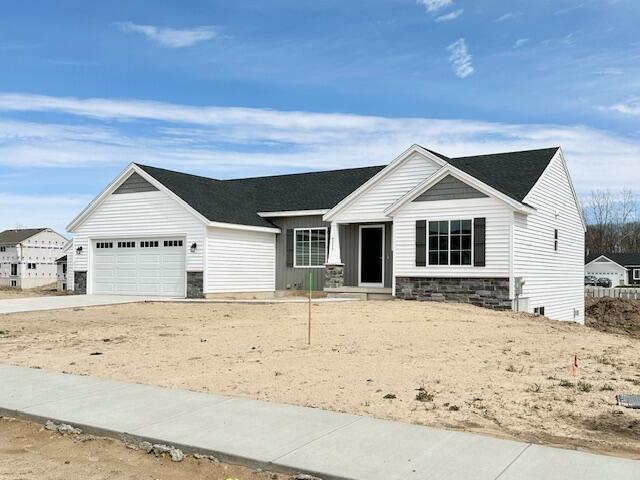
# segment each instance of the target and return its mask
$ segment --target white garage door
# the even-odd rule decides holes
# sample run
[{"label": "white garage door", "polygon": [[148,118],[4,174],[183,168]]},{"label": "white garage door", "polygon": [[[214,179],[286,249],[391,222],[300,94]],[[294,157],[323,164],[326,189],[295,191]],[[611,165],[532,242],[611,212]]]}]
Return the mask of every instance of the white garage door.
[{"label": "white garage door", "polygon": [[152,295],[176,297],[184,297],[186,288],[185,257],[185,240],[178,238],[142,238],[138,239],[109,239],[94,241],[94,259],[93,292],[97,294],[142,295]]}]

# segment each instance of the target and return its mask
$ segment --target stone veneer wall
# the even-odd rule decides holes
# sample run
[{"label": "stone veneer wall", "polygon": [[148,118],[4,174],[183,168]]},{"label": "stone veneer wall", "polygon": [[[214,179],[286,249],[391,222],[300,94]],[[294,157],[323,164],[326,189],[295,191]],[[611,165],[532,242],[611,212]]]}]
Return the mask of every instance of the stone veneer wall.
[{"label": "stone veneer wall", "polygon": [[339,288],[344,286],[344,265],[331,265],[327,264],[325,267],[325,288]]},{"label": "stone veneer wall", "polygon": [[187,272],[187,298],[204,298],[203,272]]},{"label": "stone veneer wall", "polygon": [[512,302],[509,297],[509,278],[446,278],[424,277],[396,277],[396,297],[403,299],[425,301],[445,301],[472,304],[478,306],[500,310],[512,310]]},{"label": "stone veneer wall", "polygon": [[74,294],[86,294],[87,282],[87,271],[74,271]]}]

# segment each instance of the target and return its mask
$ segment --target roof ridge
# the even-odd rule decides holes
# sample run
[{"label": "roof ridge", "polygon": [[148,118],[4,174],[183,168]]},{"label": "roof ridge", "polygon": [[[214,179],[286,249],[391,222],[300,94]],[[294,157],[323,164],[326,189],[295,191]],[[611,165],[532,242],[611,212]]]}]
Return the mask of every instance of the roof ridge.
[{"label": "roof ridge", "polygon": [[503,155],[516,154],[536,152],[540,152],[548,150],[557,150],[562,147],[557,146],[555,147],[549,147],[534,149],[530,149],[511,151],[491,153],[474,155],[469,155],[456,157],[452,157],[449,159],[455,160],[465,158],[471,158],[488,156]]},{"label": "roof ridge", "polygon": [[220,179],[187,173],[182,171],[166,169],[166,168],[159,167],[148,165],[141,164],[133,162],[133,164],[144,169],[147,168],[158,170],[175,174],[178,174],[209,181],[221,182],[225,181]]},{"label": "roof ridge", "polygon": [[383,168],[387,166],[386,164],[384,165],[374,165],[358,167],[344,168],[335,169],[329,170],[320,170],[305,172],[300,172],[284,174],[268,175],[249,177],[245,177],[229,179],[219,180],[225,182],[230,182],[246,180],[252,180],[265,178],[271,178],[286,177],[304,175],[327,173],[341,172],[358,170],[374,168]]}]

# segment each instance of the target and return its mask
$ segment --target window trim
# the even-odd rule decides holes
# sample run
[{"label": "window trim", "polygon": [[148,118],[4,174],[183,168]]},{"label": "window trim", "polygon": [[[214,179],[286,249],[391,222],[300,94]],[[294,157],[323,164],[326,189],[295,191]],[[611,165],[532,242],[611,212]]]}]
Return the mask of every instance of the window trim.
[{"label": "window trim", "polygon": [[[427,219],[426,232],[426,266],[437,267],[474,267],[474,256],[475,252],[474,245],[475,233],[474,222],[474,218],[455,218],[451,219],[435,219],[433,220]],[[451,265],[451,221],[469,221],[471,224],[471,246],[470,250],[471,256],[471,260],[469,264],[459,264]],[[447,264],[430,264],[429,233],[429,225],[431,221],[435,222],[448,221],[448,229],[447,236],[448,240],[447,255]]]},{"label": "window trim", "polygon": [[[324,268],[328,257],[329,244],[328,227],[301,227],[297,228],[294,228],[293,243],[294,249],[293,253],[294,259],[293,268],[313,268],[311,269],[320,268]],[[325,234],[325,250],[324,263],[321,265],[297,265],[297,231],[309,231],[310,239],[311,237],[311,230],[324,230]]]},{"label": "window trim", "polygon": [[559,230],[560,229],[556,228],[554,230],[554,252],[558,252],[559,250]]},{"label": "window trim", "polygon": [[640,268],[635,268],[634,267],[632,276],[633,280],[640,280]]}]

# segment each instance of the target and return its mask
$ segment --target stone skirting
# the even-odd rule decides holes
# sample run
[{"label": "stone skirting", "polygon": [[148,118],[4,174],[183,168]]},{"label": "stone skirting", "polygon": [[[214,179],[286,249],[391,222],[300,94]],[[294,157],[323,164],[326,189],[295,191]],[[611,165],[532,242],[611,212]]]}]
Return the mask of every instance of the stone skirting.
[{"label": "stone skirting", "polygon": [[472,304],[477,306],[501,310],[512,310],[512,303],[509,297],[509,278],[447,278],[425,277],[396,277],[396,296],[402,299],[424,301],[443,301]]},{"label": "stone skirting", "polygon": [[344,264],[325,264],[325,288],[339,288],[344,286]]},{"label": "stone skirting", "polygon": [[187,272],[187,298],[204,298],[203,277],[203,272]]},{"label": "stone skirting", "polygon": [[74,294],[86,294],[87,284],[87,271],[74,271]]}]

